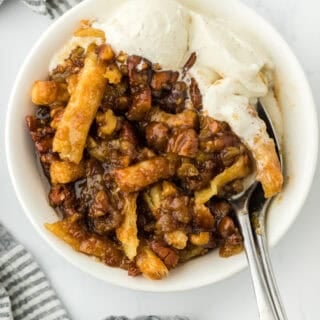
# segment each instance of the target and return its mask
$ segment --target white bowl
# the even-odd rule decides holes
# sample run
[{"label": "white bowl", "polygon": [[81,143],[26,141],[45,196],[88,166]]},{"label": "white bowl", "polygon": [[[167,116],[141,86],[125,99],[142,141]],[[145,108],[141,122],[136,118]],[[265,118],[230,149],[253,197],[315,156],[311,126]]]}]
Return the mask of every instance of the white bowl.
[{"label": "white bowl", "polygon": [[[34,80],[46,78],[50,58],[64,43],[70,36],[80,20],[84,18],[99,18],[105,12],[109,12],[119,4],[119,0],[87,0],[77,6],[55,22],[42,36],[33,48],[24,63],[16,80],[10,99],[6,125],[6,149],[9,171],[18,198],[25,212],[36,229],[49,244],[68,261],[85,272],[102,280],[125,287],[139,290],[165,292],[190,289],[213,283],[226,278],[247,266],[244,254],[227,259],[220,258],[216,251],[188,263],[170,272],[170,276],[166,279],[156,282],[147,280],[141,277],[135,278],[128,277],[125,271],[108,267],[83,254],[73,251],[69,246],[52,235],[43,227],[44,223],[58,220],[55,211],[49,206],[47,201],[48,185],[38,168],[34,151],[25,123],[25,116],[34,112],[34,108],[30,100],[30,89]],[[284,117],[285,164],[287,180],[284,190],[270,210],[268,223],[270,244],[274,245],[286,232],[297,216],[307,196],[315,170],[317,157],[318,139],[317,117],[311,92],[305,76],[297,60],[285,42],[272,26],[247,7],[235,0],[224,1],[218,0],[182,0],[191,6],[195,4],[206,12],[232,21],[240,30],[244,30],[260,41],[263,48],[269,52],[276,66],[280,89],[279,96]]]}]

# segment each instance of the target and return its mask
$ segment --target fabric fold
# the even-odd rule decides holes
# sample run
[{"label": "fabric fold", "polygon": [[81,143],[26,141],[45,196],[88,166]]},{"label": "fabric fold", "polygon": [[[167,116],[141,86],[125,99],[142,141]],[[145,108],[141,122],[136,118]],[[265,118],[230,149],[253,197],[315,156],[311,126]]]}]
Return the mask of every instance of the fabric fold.
[{"label": "fabric fold", "polygon": [[46,277],[31,255],[22,245],[18,244],[8,231],[0,223],[0,320],[14,319],[15,320],[40,320],[44,319],[57,320],[70,320],[66,310],[57,296]]},{"label": "fabric fold", "polygon": [[[75,5],[82,1],[83,0],[22,0],[25,4],[35,12],[39,14],[46,15],[50,16],[53,19],[61,15]],[[1,0],[0,0],[0,4],[1,4]]]}]

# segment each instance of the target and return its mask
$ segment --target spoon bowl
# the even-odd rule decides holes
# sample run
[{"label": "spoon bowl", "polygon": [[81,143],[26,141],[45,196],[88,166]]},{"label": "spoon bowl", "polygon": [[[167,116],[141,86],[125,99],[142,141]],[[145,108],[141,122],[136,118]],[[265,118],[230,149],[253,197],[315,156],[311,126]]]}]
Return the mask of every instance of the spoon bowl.
[{"label": "spoon bowl", "polygon": [[[243,192],[230,198],[230,202],[234,209],[241,229],[248,262],[250,270],[260,316],[260,320],[286,320],[287,318],[282,304],[274,275],[268,250],[266,232],[266,221],[267,211],[273,198],[265,198],[261,185],[253,178],[251,182]],[[259,100],[257,106],[258,115],[265,122],[269,136],[274,140],[277,153],[282,170],[283,168],[280,141],[271,118]],[[250,206],[251,201],[255,203]]]}]

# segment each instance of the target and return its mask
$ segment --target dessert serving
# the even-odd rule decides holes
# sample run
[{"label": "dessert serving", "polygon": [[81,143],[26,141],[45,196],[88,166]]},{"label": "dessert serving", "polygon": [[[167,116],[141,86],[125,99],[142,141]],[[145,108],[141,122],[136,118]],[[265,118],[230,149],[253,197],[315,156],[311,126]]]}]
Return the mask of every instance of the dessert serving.
[{"label": "dessert serving", "polygon": [[[33,84],[31,96],[36,107],[35,114],[27,116],[26,121],[44,172],[50,183],[49,202],[61,219],[53,224],[46,224],[46,228],[76,250],[94,257],[110,266],[126,269],[131,276],[143,275],[151,279],[162,279],[173,268],[195,257],[203,255],[214,249],[218,249],[221,257],[228,257],[243,251],[242,237],[227,199],[241,192],[249,175],[255,175],[262,185],[266,197],[271,197],[281,191],[283,179],[273,140],[268,136],[264,122],[258,116],[254,108],[258,99],[265,99],[272,113],[281,118],[274,92],[273,63],[258,49],[242,38],[223,21],[201,15],[172,0],[133,0],[124,2],[104,21],[82,21],[69,42],[52,57],[47,79],[37,81]],[[281,120],[278,126],[281,131]]]}]

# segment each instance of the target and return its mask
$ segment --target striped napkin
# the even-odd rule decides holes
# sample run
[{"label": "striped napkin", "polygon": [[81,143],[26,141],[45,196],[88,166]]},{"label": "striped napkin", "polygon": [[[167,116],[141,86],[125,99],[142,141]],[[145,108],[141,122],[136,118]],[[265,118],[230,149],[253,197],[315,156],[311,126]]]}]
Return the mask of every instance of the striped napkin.
[{"label": "striped napkin", "polygon": [[[73,6],[77,4],[83,0],[22,0],[27,6],[37,13],[50,16],[51,18],[55,18],[61,15]],[[6,0],[0,0],[0,6],[4,1]]]},{"label": "striped napkin", "polygon": [[0,320],[69,320],[71,319],[60,301],[51,287],[47,279],[31,255],[22,245],[18,244],[2,225],[0,223]]}]

